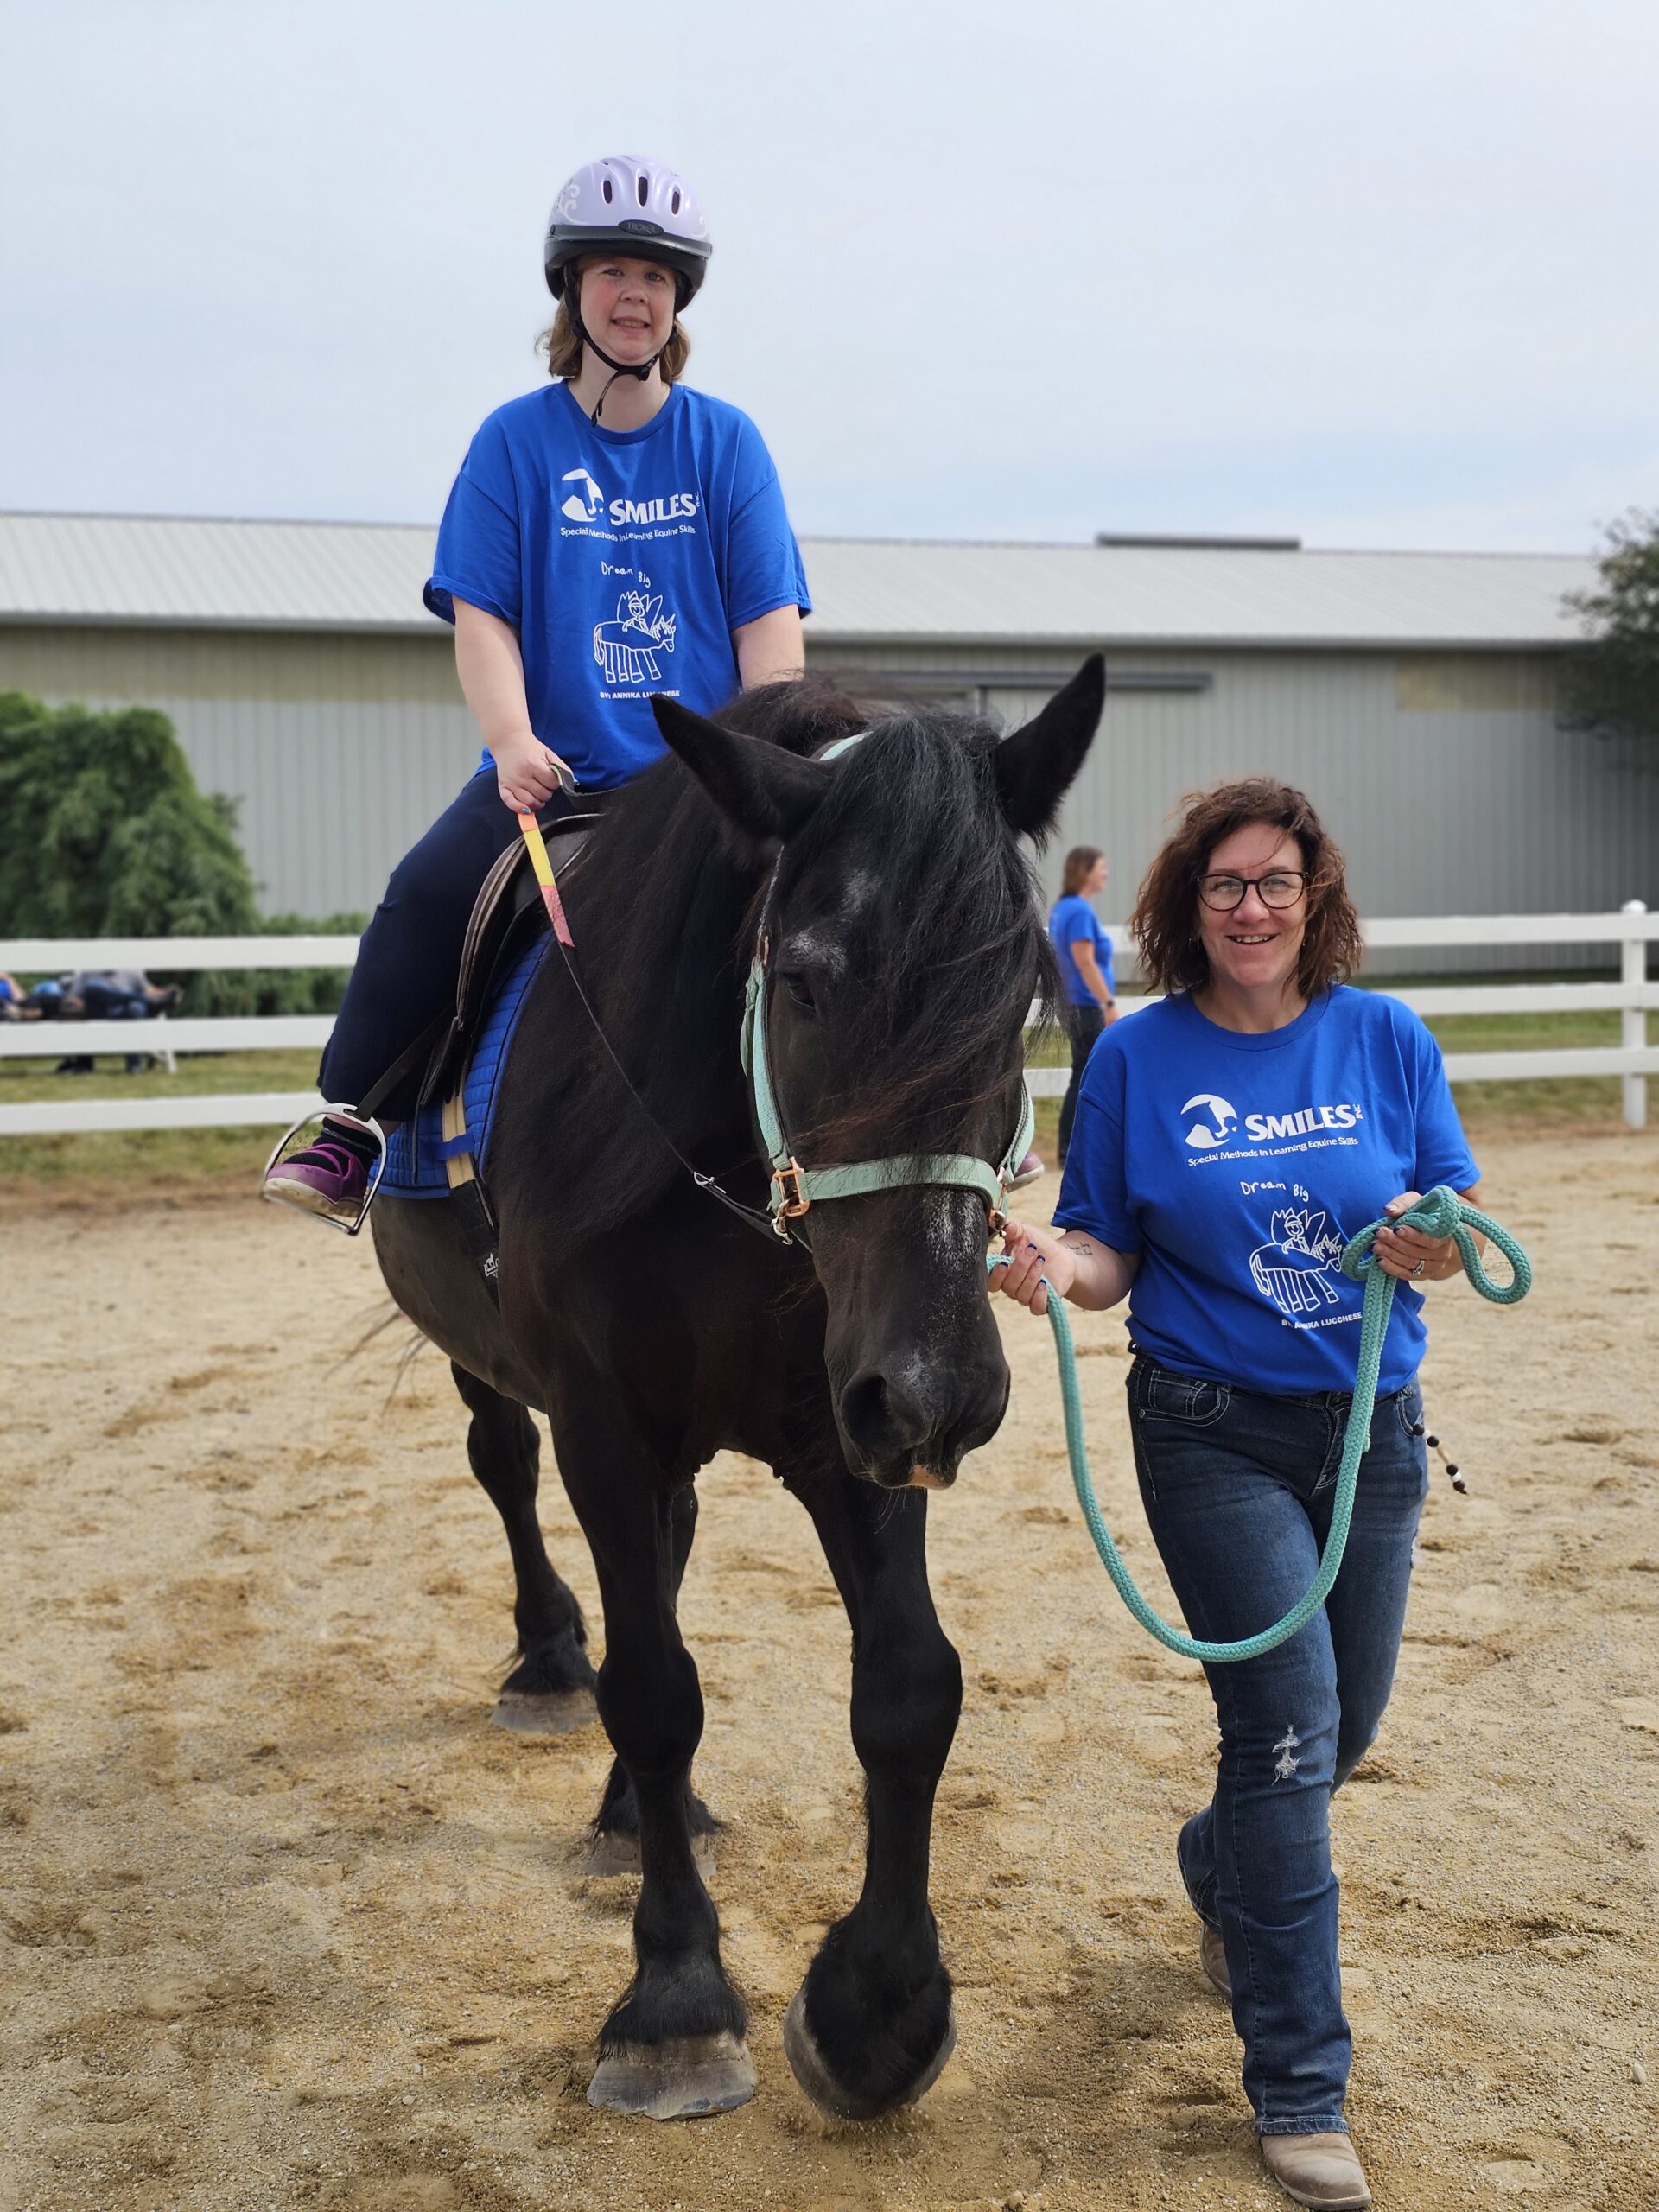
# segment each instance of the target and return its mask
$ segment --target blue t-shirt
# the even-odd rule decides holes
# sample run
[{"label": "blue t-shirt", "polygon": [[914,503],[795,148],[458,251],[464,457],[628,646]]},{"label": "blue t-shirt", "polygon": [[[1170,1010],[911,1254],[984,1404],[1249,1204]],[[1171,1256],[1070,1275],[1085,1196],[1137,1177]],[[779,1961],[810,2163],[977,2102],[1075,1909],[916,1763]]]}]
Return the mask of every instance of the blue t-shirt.
[{"label": "blue t-shirt", "polygon": [[548,385],[499,408],[478,430],[446,506],[424,604],[452,623],[456,597],[508,621],[520,636],[531,728],[565,760],[581,785],[602,790],[624,784],[664,753],[648,702],[661,692],[703,714],[724,705],[740,685],[731,632],[783,606],[810,609],[803,567],[772,460],[754,425],[738,410],[677,383],[650,423],[628,432],[593,426],[563,383]]},{"label": "blue t-shirt", "polygon": [[[1293,1023],[1262,1034],[1233,1033],[1208,1020],[1185,995],[1169,997],[1116,1022],[1096,1045],[1084,1077],[1055,1223],[1142,1257],[1129,1299],[1132,1345],[1178,1372],[1280,1395],[1354,1388],[1363,1287],[1339,1271],[1342,1246],[1405,1189],[1469,1188],[1478,1174],[1457,1117],[1437,1044],[1415,1014],[1389,996],[1341,986],[1314,999]],[[1399,1281],[1383,1349],[1378,1389],[1397,1391],[1415,1374],[1426,1340],[1421,1294]]]},{"label": "blue t-shirt", "polygon": [[1048,933],[1059,964],[1066,1002],[1073,1007],[1089,1007],[1099,1004],[1082,977],[1070,948],[1073,943],[1086,941],[1093,944],[1096,959],[1109,995],[1116,993],[1111,937],[1097,919],[1086,897],[1074,893],[1058,899],[1049,914]]}]

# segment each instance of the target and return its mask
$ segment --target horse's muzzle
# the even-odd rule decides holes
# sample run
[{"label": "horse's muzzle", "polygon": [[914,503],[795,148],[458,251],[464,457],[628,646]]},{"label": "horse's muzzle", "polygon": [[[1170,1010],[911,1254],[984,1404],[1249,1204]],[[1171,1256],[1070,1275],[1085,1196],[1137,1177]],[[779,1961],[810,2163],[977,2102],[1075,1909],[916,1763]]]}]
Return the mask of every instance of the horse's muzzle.
[{"label": "horse's muzzle", "polygon": [[954,1484],[962,1457],[994,1435],[1007,1406],[1008,1372],[1000,1361],[967,1376],[959,1368],[952,1373],[951,1402],[947,1406],[931,1406],[912,1382],[871,1368],[858,1374],[837,1394],[836,1414],[849,1471],[887,1488],[947,1489]]}]

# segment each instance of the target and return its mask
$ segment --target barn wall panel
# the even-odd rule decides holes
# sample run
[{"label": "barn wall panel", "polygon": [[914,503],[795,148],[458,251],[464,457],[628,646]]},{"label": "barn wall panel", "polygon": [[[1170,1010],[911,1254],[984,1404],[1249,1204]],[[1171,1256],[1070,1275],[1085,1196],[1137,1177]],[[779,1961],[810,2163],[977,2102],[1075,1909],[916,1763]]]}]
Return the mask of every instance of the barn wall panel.
[{"label": "barn wall panel", "polygon": [[477,732],[460,696],[448,633],[432,639],[43,628],[0,631],[0,689],[18,688],[56,702],[76,698],[93,707],[151,704],[171,716],[200,787],[238,799],[242,839],[265,912],[317,915],[372,909],[391,868],[454,795],[478,758]]},{"label": "barn wall panel", "polygon": [[[1122,916],[1182,793],[1230,775],[1272,772],[1307,789],[1346,850],[1361,910],[1375,915],[1605,907],[1637,895],[1659,904],[1659,778],[1626,751],[1556,727],[1548,655],[1143,649],[1109,656],[1117,678],[1099,738],[1041,868],[1051,891],[1069,843],[1098,843],[1113,873],[1103,906]],[[201,785],[239,799],[243,838],[267,909],[317,915],[372,906],[393,863],[448,801],[477,759],[476,738],[456,685],[448,634],[397,636],[0,626],[0,686],[101,706],[143,700],[172,715]],[[910,688],[919,683],[1016,722],[1033,714],[1078,663],[1075,650],[939,640],[819,652],[808,632],[813,664],[855,664]],[[1514,956],[1469,952],[1414,958],[1417,967],[1514,964]],[[1200,690],[1134,690],[1148,675],[1207,678]],[[1584,964],[1584,956],[1562,951],[1556,964]]]}]

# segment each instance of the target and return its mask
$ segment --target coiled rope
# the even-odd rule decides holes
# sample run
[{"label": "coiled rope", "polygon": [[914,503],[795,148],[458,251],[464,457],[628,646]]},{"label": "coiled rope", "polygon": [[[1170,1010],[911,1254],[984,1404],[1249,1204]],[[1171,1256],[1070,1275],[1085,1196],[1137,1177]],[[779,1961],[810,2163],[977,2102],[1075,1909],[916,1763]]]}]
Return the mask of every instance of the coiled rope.
[{"label": "coiled rope", "polygon": [[[1090,1478],[1071,1330],[1063,1300],[1048,1287],[1046,1306],[1056,1348],[1071,1478],[1086,1523],[1105,1569],[1133,1618],[1155,1639],[1181,1656],[1216,1664],[1259,1656],[1296,1635],[1322,1606],[1338,1576],[1347,1540],[1361,1459],[1368,1446],[1382,1350],[1396,1280],[1376,1264],[1370,1249],[1380,1228],[1409,1225],[1433,1238],[1454,1238],[1465,1273],[1481,1296],[1502,1306],[1519,1303],[1532,1285],[1531,1263],[1517,1242],[1487,1215],[1465,1203],[1448,1186],[1438,1185],[1398,1217],[1382,1217],[1345,1244],[1339,1262],[1344,1273],[1364,1284],[1357,1374],[1347,1418],[1331,1524],[1317,1574],[1302,1599],[1276,1623],[1249,1637],[1221,1643],[1191,1637],[1166,1624],[1146,1601],[1122,1559],[1102,1515]],[[1484,1233],[1509,1262],[1512,1273],[1508,1284],[1496,1284],[1485,1273],[1472,1231]],[[988,1268],[1009,1263],[1002,1255],[991,1255]]]}]

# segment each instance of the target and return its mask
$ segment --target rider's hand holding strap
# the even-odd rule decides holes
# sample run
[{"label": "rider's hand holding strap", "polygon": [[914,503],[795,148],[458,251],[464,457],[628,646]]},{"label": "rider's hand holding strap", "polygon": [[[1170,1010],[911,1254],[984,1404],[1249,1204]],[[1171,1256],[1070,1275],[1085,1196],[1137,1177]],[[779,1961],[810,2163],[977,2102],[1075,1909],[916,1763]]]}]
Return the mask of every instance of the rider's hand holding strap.
[{"label": "rider's hand holding strap", "polygon": [[571,774],[563,759],[527,729],[505,736],[497,736],[489,747],[496,769],[499,791],[505,804],[516,812],[538,813]]},{"label": "rider's hand holding strap", "polygon": [[561,785],[572,791],[575,784],[565,762],[536,736],[531,726],[520,643],[516,630],[498,616],[458,598],[454,603],[456,625],[456,666],[462,690],[495,766],[501,800],[514,812],[538,813]]}]

